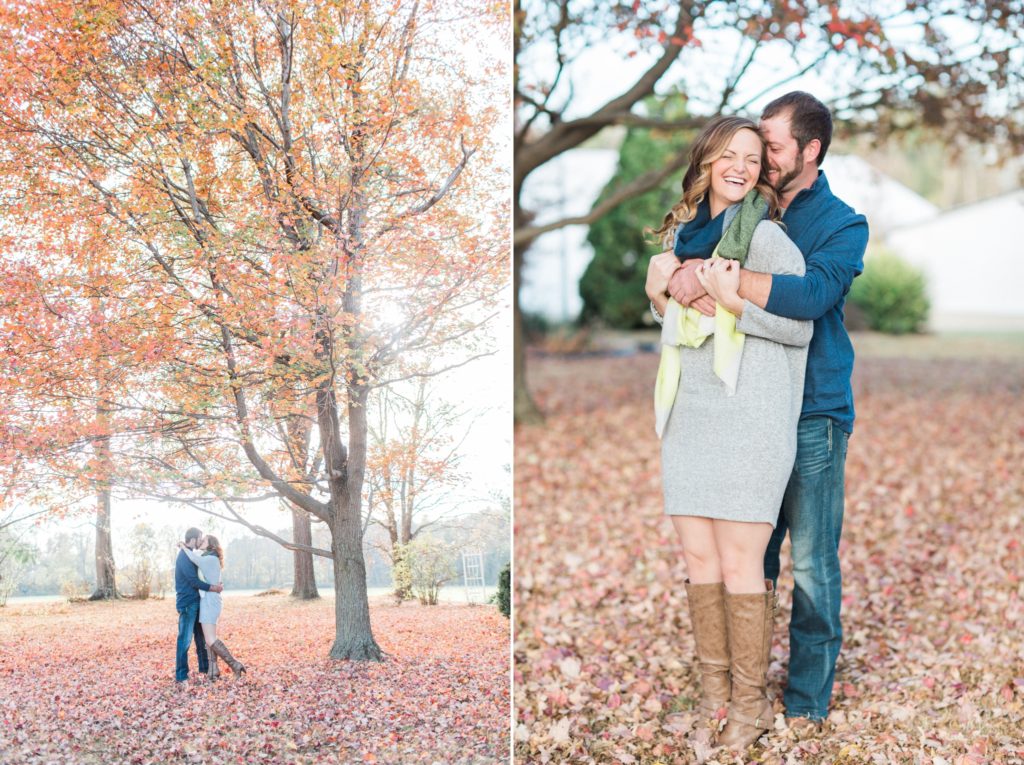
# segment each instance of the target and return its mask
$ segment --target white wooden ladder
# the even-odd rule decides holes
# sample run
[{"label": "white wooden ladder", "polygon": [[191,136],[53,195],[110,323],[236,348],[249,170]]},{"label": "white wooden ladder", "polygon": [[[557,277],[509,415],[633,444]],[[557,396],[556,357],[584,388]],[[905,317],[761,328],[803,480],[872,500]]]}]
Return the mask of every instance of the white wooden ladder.
[{"label": "white wooden ladder", "polygon": [[464,551],[462,555],[464,587],[468,602],[484,603],[486,599],[486,588],[484,576],[483,553],[479,551],[468,552]]}]

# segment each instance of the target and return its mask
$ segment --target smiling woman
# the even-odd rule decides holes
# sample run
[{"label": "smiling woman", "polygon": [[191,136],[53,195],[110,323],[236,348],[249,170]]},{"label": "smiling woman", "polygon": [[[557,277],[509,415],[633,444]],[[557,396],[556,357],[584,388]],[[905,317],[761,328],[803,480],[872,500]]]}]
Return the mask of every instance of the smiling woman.
[{"label": "smiling woman", "polygon": [[[660,232],[675,248],[653,258],[647,288],[656,317],[663,322],[662,359],[655,388],[656,430],[661,437],[665,509],[680,537],[690,579],[686,583],[702,681],[701,713],[716,727],[719,710],[728,704],[728,721],[718,743],[743,750],[772,725],[773,713],[765,692],[774,595],[770,580],[765,583],[762,562],[796,456],[796,441],[811,323],[774,316],[739,297],[739,267],[761,272],[804,274],[803,256],[776,223],[779,211],[776,194],[768,182],[766,149],[754,123],[738,116],[711,120],[694,143],[680,201],[668,212]],[[696,266],[699,279],[716,305],[710,310],[682,306],[667,295],[669,277],[684,264]]]},{"label": "smiling woman", "polygon": [[[718,214],[729,205],[740,201],[754,186],[768,205],[768,218],[777,218],[777,196],[764,171],[768,167],[767,157],[756,125],[750,120],[739,117],[721,117],[710,122],[696,139],[690,151],[690,162],[682,183],[683,196],[665,216],[662,226],[654,233],[670,245],[673,234],[685,240],[697,232],[721,234],[721,220],[717,219]],[[692,227],[688,233],[684,224],[701,215],[700,203],[707,197],[710,189],[707,210],[716,221],[710,231],[703,231],[701,226]],[[711,250],[705,247],[700,250],[710,256]],[[726,174],[733,181],[727,183]]]},{"label": "smiling woman", "polygon": [[762,154],[762,144],[757,134],[750,130],[738,130],[733,135],[724,152],[711,164],[711,180],[712,194],[710,198],[712,215],[716,216],[724,209],[723,205],[739,203],[754,186],[760,173]]}]

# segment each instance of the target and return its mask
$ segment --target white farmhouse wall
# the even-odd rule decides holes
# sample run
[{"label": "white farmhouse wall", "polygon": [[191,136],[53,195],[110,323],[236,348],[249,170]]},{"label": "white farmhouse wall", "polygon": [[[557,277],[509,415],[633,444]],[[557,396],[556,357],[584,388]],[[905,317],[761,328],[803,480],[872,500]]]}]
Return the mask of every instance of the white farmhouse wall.
[{"label": "white farmhouse wall", "polygon": [[[594,253],[586,240],[588,225],[574,225],[555,230],[538,238],[527,251],[523,266],[520,306],[525,313],[543,316],[553,322],[573,321],[583,309],[578,290],[579,282]],[[534,223],[541,224],[563,218],[586,214],[615,171],[619,153],[612,149],[575,149],[558,156],[533,172],[524,182],[523,207],[536,213]]]},{"label": "white farmhouse wall", "polygon": [[929,220],[939,214],[939,208],[915,192],[855,155],[835,155],[827,154],[822,167],[828,180],[831,191],[855,210],[867,218],[872,239],[882,241],[888,233],[896,228]]},{"label": "white farmhouse wall", "polygon": [[967,329],[1018,330],[1024,328],[1024,189],[998,197],[946,211],[931,221],[894,230],[886,238],[886,247],[924,271],[932,307],[930,325],[933,330]]}]

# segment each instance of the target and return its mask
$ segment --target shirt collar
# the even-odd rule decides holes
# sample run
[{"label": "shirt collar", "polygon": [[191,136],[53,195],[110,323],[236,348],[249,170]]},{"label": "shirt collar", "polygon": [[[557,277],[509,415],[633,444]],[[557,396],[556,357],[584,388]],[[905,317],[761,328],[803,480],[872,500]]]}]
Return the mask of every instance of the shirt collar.
[{"label": "shirt collar", "polygon": [[787,208],[789,210],[808,202],[816,195],[829,190],[829,185],[823,170],[819,170],[817,178],[811,187],[805,188],[798,192]]}]

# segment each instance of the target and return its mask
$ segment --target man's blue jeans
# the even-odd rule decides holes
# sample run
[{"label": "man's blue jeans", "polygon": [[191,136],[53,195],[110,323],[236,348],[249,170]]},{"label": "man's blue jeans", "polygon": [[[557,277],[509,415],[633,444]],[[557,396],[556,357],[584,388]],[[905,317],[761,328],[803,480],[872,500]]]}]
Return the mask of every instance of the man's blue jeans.
[{"label": "man's blue jeans", "polygon": [[179,618],[175,678],[178,682],[187,680],[189,675],[188,652],[191,644],[195,639],[199,673],[206,673],[209,667],[208,658],[201,626],[198,621],[199,603],[198,602],[179,611]]},{"label": "man's blue jeans", "polygon": [[827,717],[837,659],[842,642],[841,611],[841,576],[838,552],[844,511],[844,474],[848,435],[828,417],[807,417],[799,422],[796,463],[785,493],[779,519],[765,554],[765,576],[777,583],[780,567],[779,552],[788,529],[792,546],[794,588],[790,628],[790,657],[788,685],[784,693],[786,715],[821,720]]}]

